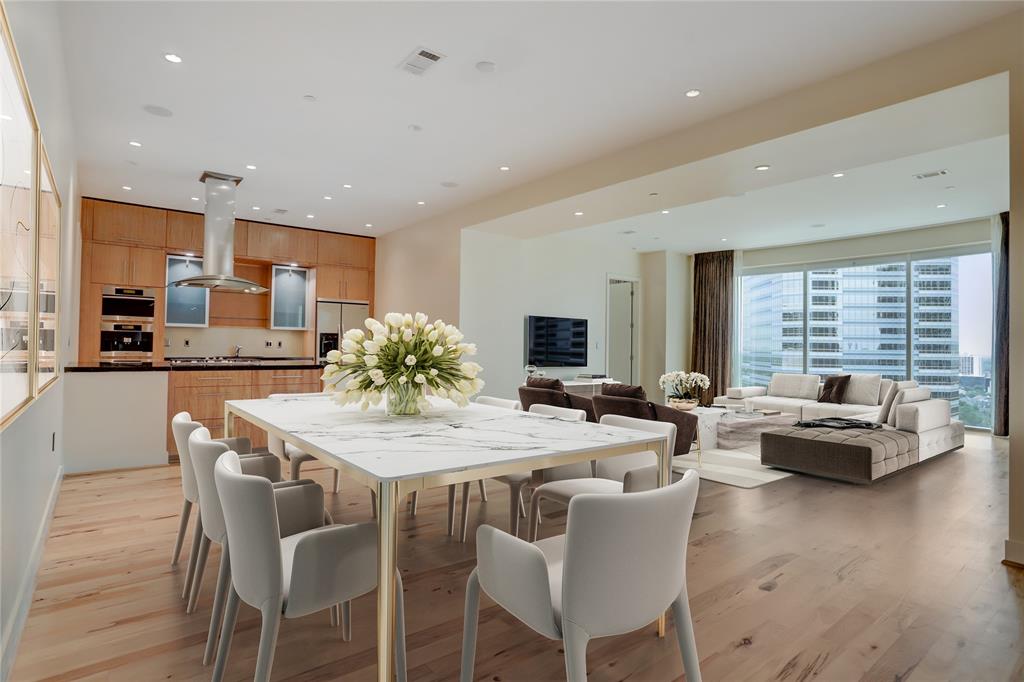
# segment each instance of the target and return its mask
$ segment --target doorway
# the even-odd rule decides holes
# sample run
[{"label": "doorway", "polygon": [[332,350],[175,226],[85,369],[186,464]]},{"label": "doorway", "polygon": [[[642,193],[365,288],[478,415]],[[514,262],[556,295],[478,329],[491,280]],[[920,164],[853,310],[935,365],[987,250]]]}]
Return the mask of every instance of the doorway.
[{"label": "doorway", "polygon": [[606,376],[624,383],[636,386],[639,373],[638,356],[639,310],[638,281],[630,279],[612,276],[608,278],[607,354]]}]

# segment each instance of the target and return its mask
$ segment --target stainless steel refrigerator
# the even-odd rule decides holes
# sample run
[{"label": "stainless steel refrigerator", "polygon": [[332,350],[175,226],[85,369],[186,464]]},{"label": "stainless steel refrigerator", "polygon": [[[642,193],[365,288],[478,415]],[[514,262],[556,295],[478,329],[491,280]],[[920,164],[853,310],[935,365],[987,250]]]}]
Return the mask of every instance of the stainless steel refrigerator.
[{"label": "stainless steel refrigerator", "polygon": [[357,328],[364,328],[364,322],[369,315],[369,308],[368,304],[352,303],[344,303],[329,301],[316,301],[316,326],[318,359],[324,361],[329,350],[339,349],[342,334],[350,329]]}]

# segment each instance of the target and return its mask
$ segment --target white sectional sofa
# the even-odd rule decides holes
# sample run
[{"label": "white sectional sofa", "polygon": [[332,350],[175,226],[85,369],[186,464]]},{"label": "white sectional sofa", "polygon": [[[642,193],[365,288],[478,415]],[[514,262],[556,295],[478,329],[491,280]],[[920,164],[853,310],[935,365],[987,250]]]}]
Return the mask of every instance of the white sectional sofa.
[{"label": "white sectional sofa", "polygon": [[872,420],[877,419],[880,408],[894,381],[876,374],[853,374],[842,403],[818,403],[822,387],[819,375],[774,373],[767,387],[736,387],[727,389],[726,395],[713,398],[715,403],[741,406],[746,410],[769,409],[795,415],[804,420],[829,417],[857,417]]}]

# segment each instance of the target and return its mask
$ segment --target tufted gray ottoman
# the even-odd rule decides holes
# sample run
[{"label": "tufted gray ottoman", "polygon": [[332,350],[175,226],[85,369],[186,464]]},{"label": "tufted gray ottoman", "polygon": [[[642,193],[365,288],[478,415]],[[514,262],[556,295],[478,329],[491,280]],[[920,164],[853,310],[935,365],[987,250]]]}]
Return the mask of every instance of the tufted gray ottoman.
[{"label": "tufted gray ottoman", "polygon": [[887,428],[878,430],[787,427],[761,433],[761,464],[768,466],[850,482],[866,484],[919,462],[919,434]]}]

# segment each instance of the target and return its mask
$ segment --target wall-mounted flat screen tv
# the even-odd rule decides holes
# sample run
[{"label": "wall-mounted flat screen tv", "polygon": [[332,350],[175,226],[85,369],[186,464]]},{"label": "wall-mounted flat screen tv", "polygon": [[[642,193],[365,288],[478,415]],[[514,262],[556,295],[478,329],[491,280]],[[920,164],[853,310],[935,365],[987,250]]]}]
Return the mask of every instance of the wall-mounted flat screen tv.
[{"label": "wall-mounted flat screen tv", "polygon": [[588,321],[584,319],[538,316],[528,316],[526,322],[526,358],[527,364],[543,367],[587,367],[588,337]]}]

